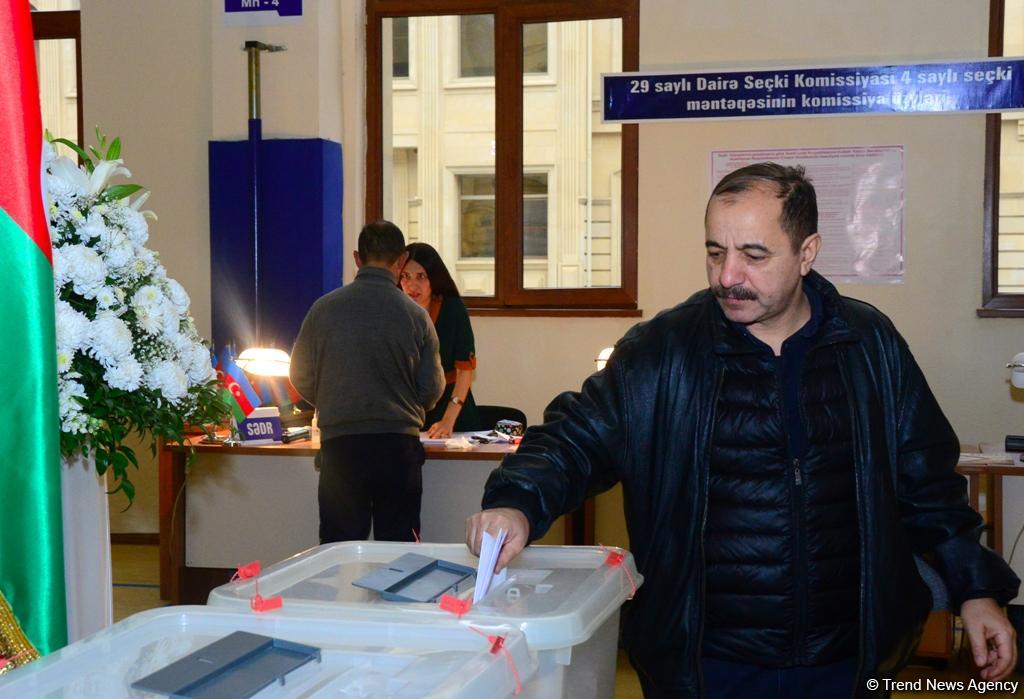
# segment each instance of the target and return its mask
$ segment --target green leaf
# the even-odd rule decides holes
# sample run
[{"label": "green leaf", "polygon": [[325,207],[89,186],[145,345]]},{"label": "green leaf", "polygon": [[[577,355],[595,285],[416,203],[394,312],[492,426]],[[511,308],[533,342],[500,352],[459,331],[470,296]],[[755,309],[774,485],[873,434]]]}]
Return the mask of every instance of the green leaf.
[{"label": "green leaf", "polygon": [[87,171],[91,173],[94,168],[92,160],[86,152],[77,144],[65,138],[57,138],[50,141],[53,143],[61,144],[66,146],[76,153],[86,167]]},{"label": "green leaf", "polygon": [[144,188],[140,185],[136,184],[119,184],[110,186],[104,190],[102,197],[108,201],[114,201],[122,199]]},{"label": "green leaf", "polygon": [[119,158],[121,150],[121,142],[119,137],[115,137],[107,151],[105,160],[115,160]]}]

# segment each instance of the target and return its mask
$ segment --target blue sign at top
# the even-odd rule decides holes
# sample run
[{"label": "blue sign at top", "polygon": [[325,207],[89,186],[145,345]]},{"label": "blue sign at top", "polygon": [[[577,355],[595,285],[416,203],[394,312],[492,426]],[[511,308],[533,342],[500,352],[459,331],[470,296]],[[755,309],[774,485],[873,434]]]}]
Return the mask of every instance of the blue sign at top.
[{"label": "blue sign at top", "polygon": [[900,65],[679,73],[622,73],[603,76],[603,110],[605,122],[829,115],[842,114],[854,115],[980,111],[991,112],[1024,109],[1024,58],[998,58],[956,63],[924,63]]},{"label": "blue sign at top", "polygon": [[302,15],[302,0],[225,0],[225,13],[275,12],[281,17]]}]

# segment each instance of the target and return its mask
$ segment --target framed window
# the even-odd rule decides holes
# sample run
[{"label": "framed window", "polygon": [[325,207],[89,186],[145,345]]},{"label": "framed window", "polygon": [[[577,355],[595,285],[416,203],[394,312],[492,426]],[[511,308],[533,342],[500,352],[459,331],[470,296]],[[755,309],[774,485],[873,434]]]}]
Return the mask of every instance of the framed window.
[{"label": "framed window", "polygon": [[[639,58],[639,0],[367,0],[367,220],[382,218],[415,225],[414,238],[437,248],[474,313],[511,314],[636,314],[637,126],[601,123],[600,73],[637,70]],[[393,43],[404,41],[408,64],[418,66],[414,90],[398,80],[401,51]],[[395,28],[401,18],[409,29],[405,36]]]},{"label": "framed window", "polygon": [[[984,207],[983,304],[977,313],[984,317],[1024,317],[1024,112],[1006,112],[987,115]],[[989,52],[991,56],[1024,56],[1024,0],[990,0],[990,21]]]},{"label": "framed window", "polygon": [[[53,136],[66,138],[80,145],[84,143],[82,107],[81,38],[79,1],[75,0],[34,0],[30,4],[34,38],[43,125]],[[76,157],[71,151],[61,146],[67,156]]]}]

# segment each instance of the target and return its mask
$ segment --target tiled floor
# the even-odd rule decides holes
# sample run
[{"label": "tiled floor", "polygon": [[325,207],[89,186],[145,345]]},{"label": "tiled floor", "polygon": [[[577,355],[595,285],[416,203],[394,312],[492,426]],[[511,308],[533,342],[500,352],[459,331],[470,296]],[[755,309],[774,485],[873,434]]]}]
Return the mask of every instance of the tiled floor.
[{"label": "tiled floor", "polygon": [[[169,602],[159,599],[159,548],[155,546],[137,545],[114,545],[112,549],[114,618],[116,622],[137,612],[157,607],[166,606]],[[642,695],[637,678],[625,655],[620,652],[618,656],[614,699],[641,699]],[[909,680],[933,678],[945,680],[960,680],[966,683],[970,678],[968,671],[952,666],[946,670],[917,667],[909,667],[900,675],[899,680]],[[909,693],[894,692],[892,696],[919,699],[958,696],[967,696],[967,693],[922,691]],[[1010,694],[991,692],[983,695],[988,698],[998,698],[1015,696]],[[1024,684],[1017,694],[1024,697]],[[1024,680],[1019,674],[1010,679]]]}]

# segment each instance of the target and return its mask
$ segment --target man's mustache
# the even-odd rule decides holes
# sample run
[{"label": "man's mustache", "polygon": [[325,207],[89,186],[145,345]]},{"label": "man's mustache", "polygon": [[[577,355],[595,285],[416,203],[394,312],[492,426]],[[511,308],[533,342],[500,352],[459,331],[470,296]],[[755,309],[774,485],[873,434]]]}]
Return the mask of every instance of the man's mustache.
[{"label": "man's mustache", "polygon": [[716,298],[742,300],[756,300],[758,297],[755,291],[742,287],[734,287],[727,289],[720,285],[710,287],[712,292]]}]

